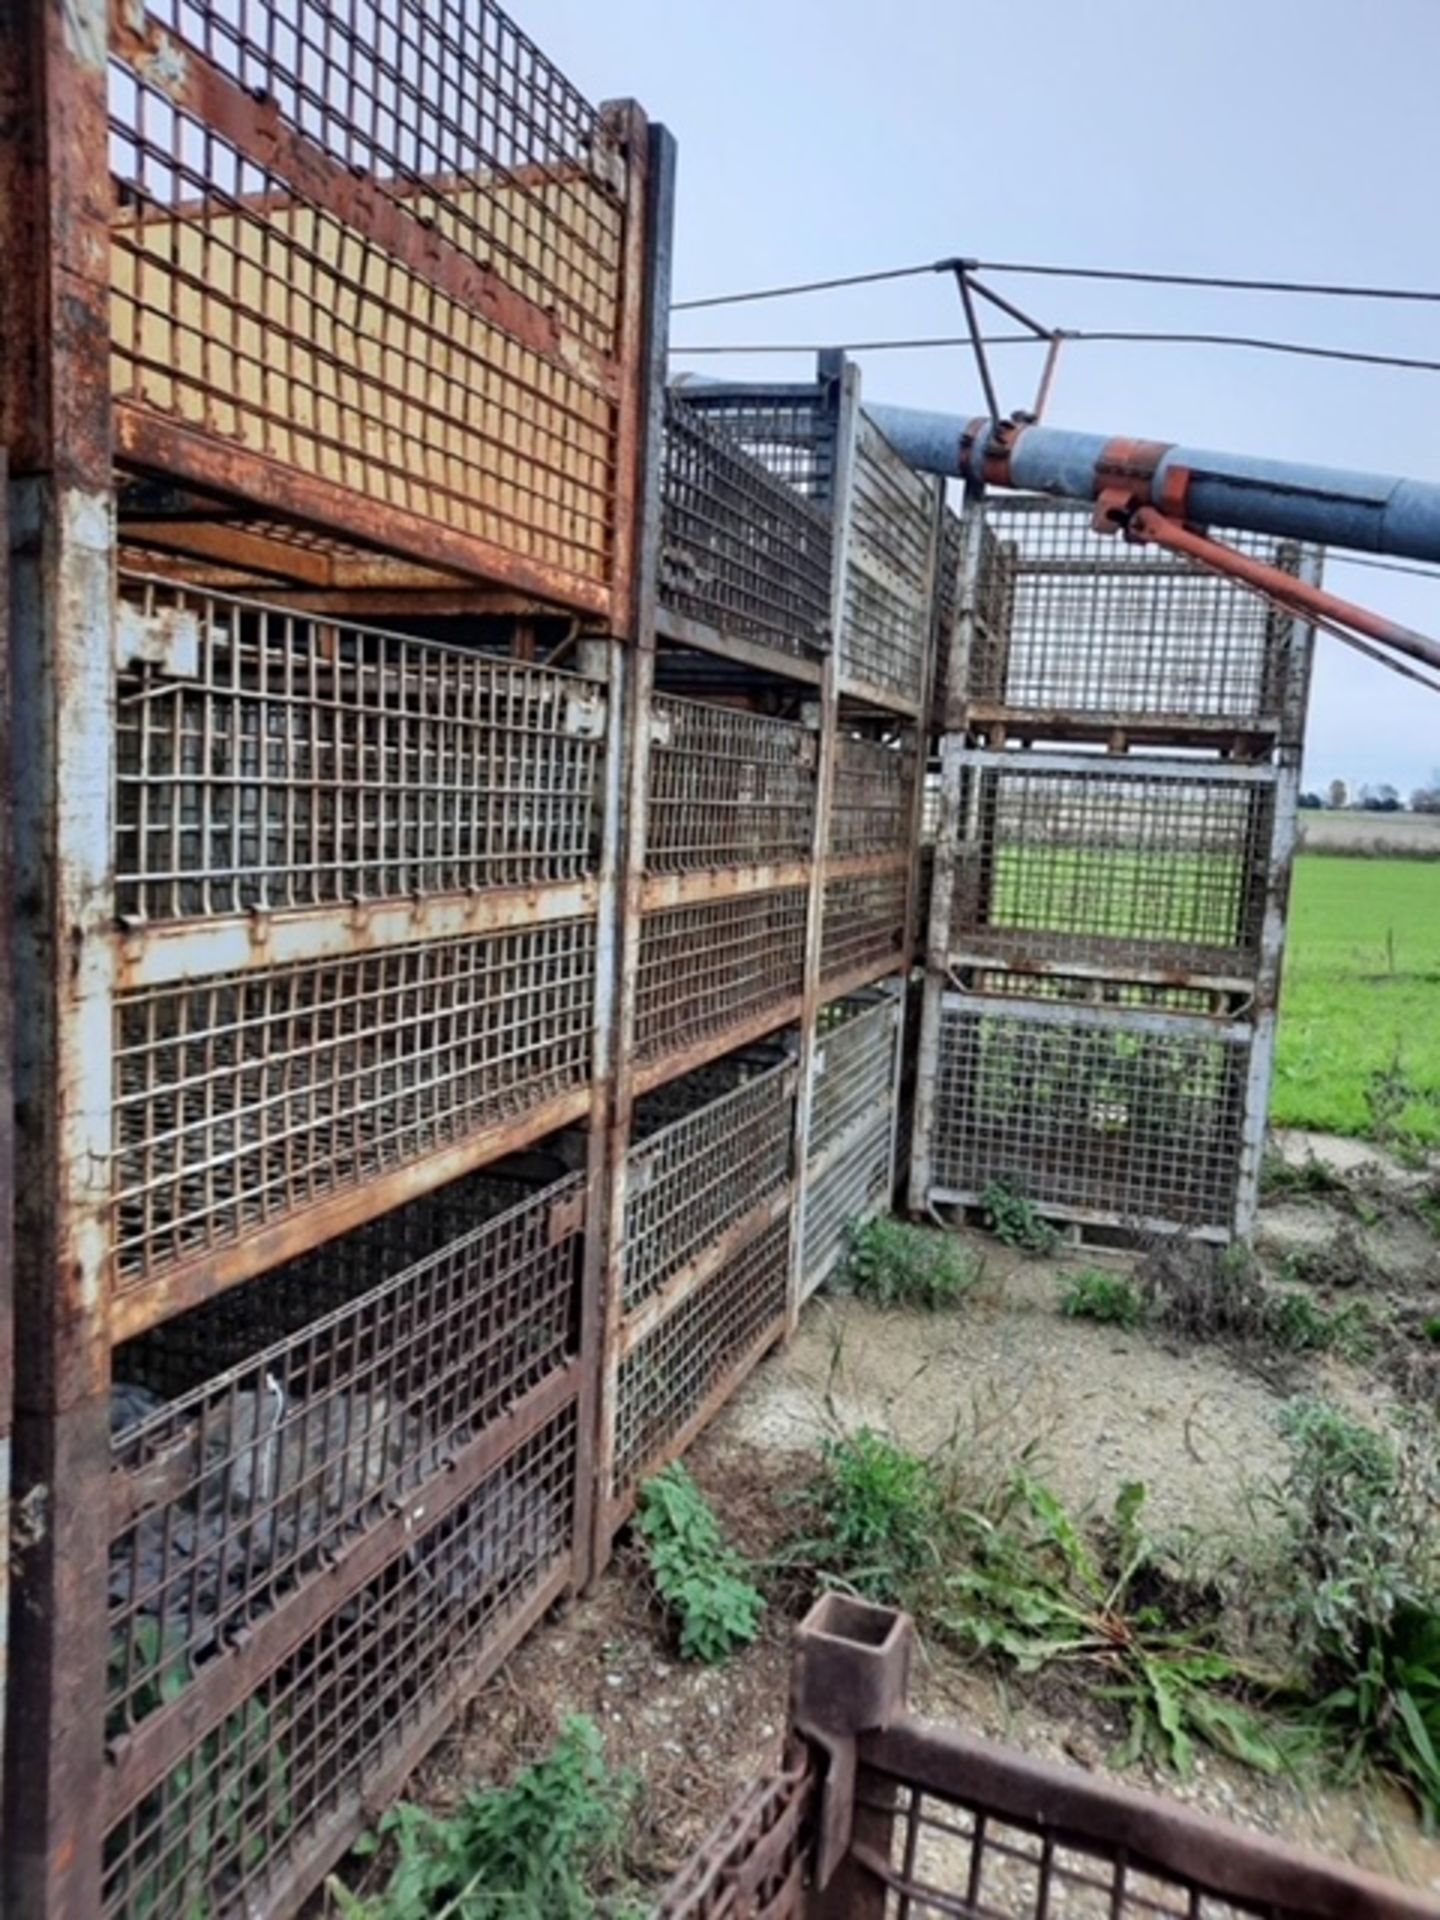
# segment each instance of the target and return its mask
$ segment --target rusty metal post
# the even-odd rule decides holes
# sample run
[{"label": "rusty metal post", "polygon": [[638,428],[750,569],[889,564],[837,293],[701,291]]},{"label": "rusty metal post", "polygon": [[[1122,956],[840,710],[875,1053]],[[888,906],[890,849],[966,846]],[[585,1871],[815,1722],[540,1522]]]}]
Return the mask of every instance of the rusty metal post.
[{"label": "rusty metal post", "polygon": [[852,1814],[851,1839],[856,1851],[844,1856],[827,1886],[810,1890],[804,1912],[805,1920],[886,1920],[891,1911],[889,1887],[864,1862],[870,1858],[890,1859],[893,1850],[899,1789],[893,1781],[878,1782],[870,1798],[856,1801]]},{"label": "rusty metal post", "polygon": [[792,1668],[791,1727],[823,1760],[811,1894],[806,1907],[807,1920],[885,1920],[888,1889],[851,1852],[858,1843],[873,1856],[890,1859],[893,1812],[884,1794],[863,1806],[857,1803],[858,1747],[860,1735],[891,1727],[905,1715],[915,1630],[908,1615],[831,1592],[819,1599],[797,1630]]},{"label": "rusty metal post", "polygon": [[816,378],[829,403],[832,452],[830,508],[832,532],[830,645],[823,661],[820,689],[816,796],[807,915],[793,1160],[796,1199],[793,1213],[785,1338],[793,1334],[804,1297],[805,1219],[808,1198],[807,1157],[820,1009],[824,999],[821,979],[825,890],[838,719],[840,653],[848,575],[850,504],[859,403],[859,370],[838,352],[820,355]]},{"label": "rusty metal post", "polygon": [[645,249],[649,267],[639,390],[642,400],[635,447],[635,560],[630,582],[631,626],[626,647],[615,650],[619,685],[612,684],[612,727],[616,728],[614,862],[606,890],[610,904],[602,907],[598,1018],[607,1035],[602,1052],[604,1096],[598,1060],[596,1092],[605,1114],[596,1138],[598,1203],[591,1229],[597,1252],[591,1308],[595,1329],[591,1419],[586,1431],[594,1435],[591,1571],[600,1572],[609,1559],[615,1428],[623,1306],[622,1275],[627,1154],[635,1095],[634,1036],[646,835],[646,809],[661,534],[664,418],[677,147],[666,129],[649,128]]},{"label": "rusty metal post", "polygon": [[100,1909],[107,1525],[111,989],[106,932],[111,915],[112,699],[110,651],[113,550],[109,381],[109,202],[106,81],[108,17],[104,0],[12,0],[0,14],[0,362],[6,369],[0,439],[9,449],[11,691],[13,706],[14,959],[16,988],[16,1387],[13,1474],[15,1595],[7,1740],[4,1911],[32,1920],[88,1920]]},{"label": "rusty metal post", "polygon": [[654,448],[657,384],[663,389],[663,343],[658,375],[654,366],[656,314],[668,315],[674,147],[664,129],[650,127],[635,102],[607,102],[601,108],[603,124],[629,157],[626,273],[645,276],[645,300],[624,302],[631,336],[622,346],[622,363],[631,370],[624,394],[617,452],[620,477],[616,521],[616,607],[624,609],[605,648],[608,705],[596,930],[595,1033],[587,1150],[586,1234],[581,1319],[581,1381],[576,1513],[576,1577],[579,1585],[588,1580],[595,1556],[598,1512],[603,1508],[600,1474],[602,1389],[609,1260],[609,1156],[616,1104],[620,940],[626,784],[634,747],[628,711],[634,663],[629,651],[647,624],[653,632],[653,523],[648,508],[658,457]]}]

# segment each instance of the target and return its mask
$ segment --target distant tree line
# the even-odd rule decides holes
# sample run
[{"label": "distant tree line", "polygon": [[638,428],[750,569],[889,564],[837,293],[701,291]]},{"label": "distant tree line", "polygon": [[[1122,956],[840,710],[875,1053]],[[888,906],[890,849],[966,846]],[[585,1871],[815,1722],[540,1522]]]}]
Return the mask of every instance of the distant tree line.
[{"label": "distant tree line", "polygon": [[[1391,783],[1363,784],[1352,799],[1347,783],[1340,778],[1331,781],[1324,794],[1309,789],[1299,796],[1299,807],[1309,810],[1344,810],[1353,807],[1366,812],[1391,813],[1404,810],[1406,803]],[[1413,790],[1408,801],[1409,810],[1418,814],[1440,814],[1440,768],[1432,773],[1429,784]]]}]

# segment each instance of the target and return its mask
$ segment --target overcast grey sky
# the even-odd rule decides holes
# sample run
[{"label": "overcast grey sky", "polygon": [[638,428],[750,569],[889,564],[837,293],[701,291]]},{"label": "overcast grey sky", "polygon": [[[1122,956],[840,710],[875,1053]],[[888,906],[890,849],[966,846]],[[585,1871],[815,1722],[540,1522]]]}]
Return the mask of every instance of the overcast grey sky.
[{"label": "overcast grey sky", "polygon": [[[632,94],[679,139],[676,298],[901,265],[950,255],[1440,288],[1440,0],[1218,0],[1139,6],[1077,0],[510,0],[519,21],[593,99]],[[1284,359],[1230,350],[1078,344],[1067,349],[1048,417],[1051,423],[1440,479],[1440,375]],[[1261,333],[1440,360],[1440,308],[1013,280],[996,284],[1052,324]],[[1440,700],[1321,637],[1306,760],[1306,782],[1391,780],[1406,793],[1440,765]],[[674,317],[674,343],[845,340],[957,331],[954,285],[939,278]],[[868,397],[979,411],[979,389],[964,352],[860,354]],[[1327,577],[1336,591],[1440,634],[1440,586],[1336,562]],[[685,360],[673,366],[753,378],[802,373],[804,359]],[[1025,404],[1038,371],[1027,349],[996,353],[1003,405]]]}]

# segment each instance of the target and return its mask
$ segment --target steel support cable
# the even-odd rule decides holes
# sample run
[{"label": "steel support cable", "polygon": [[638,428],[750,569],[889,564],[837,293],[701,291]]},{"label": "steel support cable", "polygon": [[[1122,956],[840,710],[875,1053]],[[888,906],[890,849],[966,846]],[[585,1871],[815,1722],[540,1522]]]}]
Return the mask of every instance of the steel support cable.
[{"label": "steel support cable", "polygon": [[951,256],[932,262],[672,302],[670,311],[688,311],[765,301],[940,273],[981,272],[1129,284],[1184,287],[1207,290],[1434,304],[1440,304],[1440,290],[1228,276],[972,259]]},{"label": "steel support cable", "polygon": [[[1249,335],[1145,330],[1061,329],[1046,337],[1062,343],[1184,345],[1232,348],[1404,370],[1440,372],[1440,361]],[[790,342],[673,345],[670,353],[686,357],[727,354],[814,354],[821,351],[874,352],[971,347],[973,340],[969,334],[812,343]],[[1043,344],[1037,336],[1027,333],[983,334],[979,343],[986,347]]]}]

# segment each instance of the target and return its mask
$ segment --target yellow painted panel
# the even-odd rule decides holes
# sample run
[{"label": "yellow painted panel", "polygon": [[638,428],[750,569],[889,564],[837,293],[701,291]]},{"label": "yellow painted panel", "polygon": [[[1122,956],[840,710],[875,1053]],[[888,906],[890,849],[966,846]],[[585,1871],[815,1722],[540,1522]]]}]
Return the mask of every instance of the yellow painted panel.
[{"label": "yellow painted panel", "polygon": [[[587,378],[528,349],[334,217],[302,203],[271,204],[213,213],[122,215],[112,231],[113,388],[116,396],[376,500],[597,582],[609,577],[616,409]],[[479,187],[426,203],[445,207],[445,236],[474,254],[481,219],[494,240],[492,263],[512,286],[555,309],[558,319],[596,351],[613,352],[620,288],[620,209],[579,177],[503,196]]]}]

